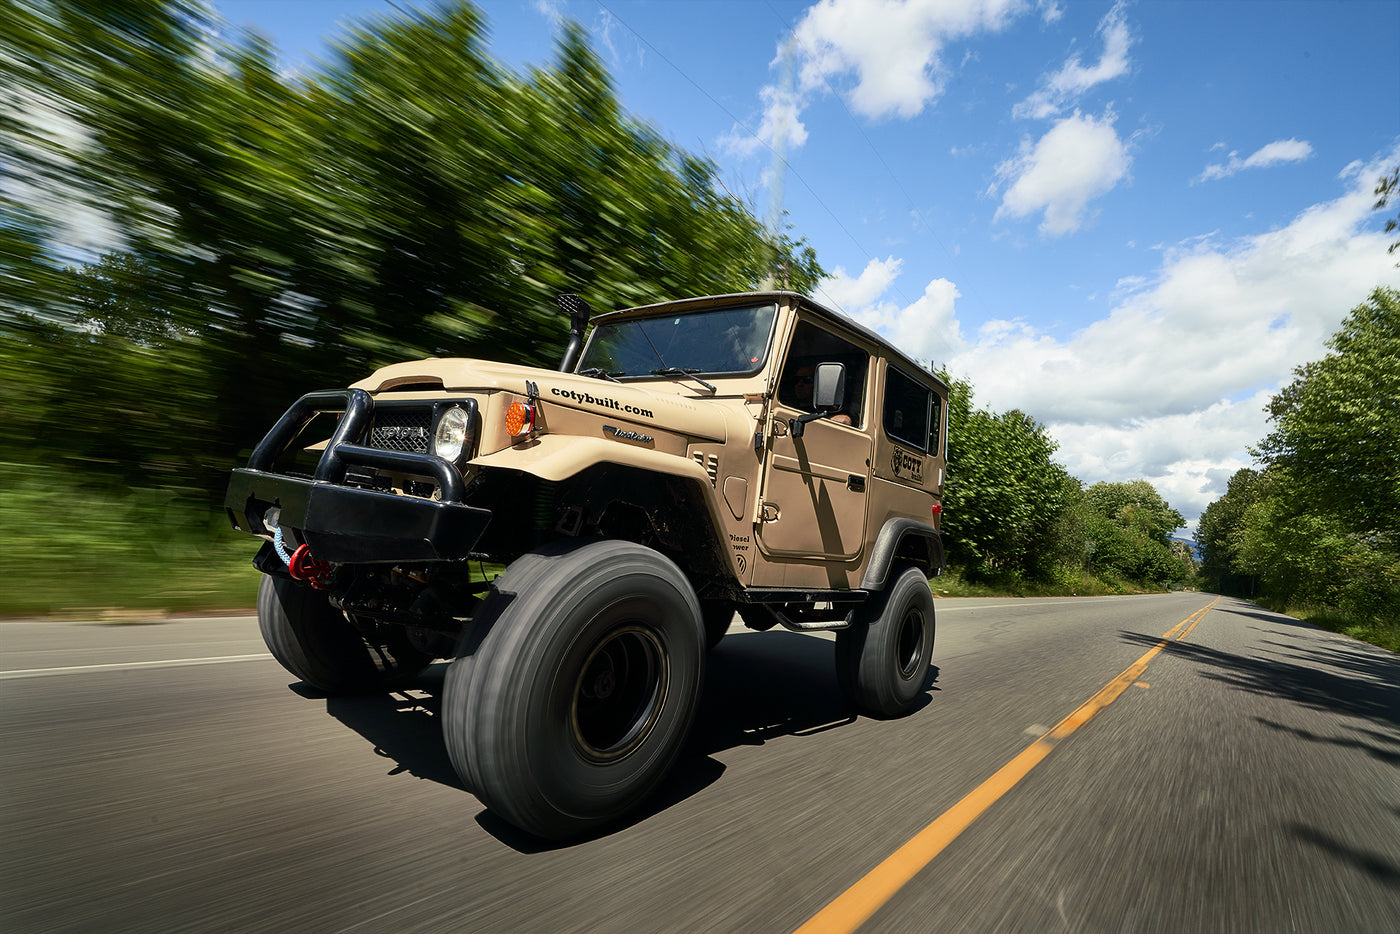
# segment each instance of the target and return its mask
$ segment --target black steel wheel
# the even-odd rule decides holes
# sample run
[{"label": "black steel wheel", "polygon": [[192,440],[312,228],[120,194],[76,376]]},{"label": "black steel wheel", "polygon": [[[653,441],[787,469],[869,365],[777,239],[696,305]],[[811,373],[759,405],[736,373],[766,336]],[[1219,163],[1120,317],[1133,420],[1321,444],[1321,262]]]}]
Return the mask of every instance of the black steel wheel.
[{"label": "black steel wheel", "polygon": [[693,720],[704,672],[704,635],[699,604],[687,579],[675,564],[653,550],[628,542],[596,539],[558,542],[523,556],[509,566],[470,623],[462,654],[446,674],[442,710],[444,737],[452,762],[466,785],[496,814],[537,836],[559,839],[590,831],[635,807],[663,778],[679,752]]}]

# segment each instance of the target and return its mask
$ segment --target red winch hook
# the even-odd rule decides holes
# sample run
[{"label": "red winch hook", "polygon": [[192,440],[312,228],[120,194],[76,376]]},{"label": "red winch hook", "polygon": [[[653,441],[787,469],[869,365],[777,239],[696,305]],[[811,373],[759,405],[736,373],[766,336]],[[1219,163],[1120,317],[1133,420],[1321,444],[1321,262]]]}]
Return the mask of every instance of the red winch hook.
[{"label": "red winch hook", "polygon": [[289,572],[294,579],[307,581],[314,589],[323,590],[330,588],[334,569],[327,563],[312,556],[308,544],[302,544],[292,553],[289,563]]}]

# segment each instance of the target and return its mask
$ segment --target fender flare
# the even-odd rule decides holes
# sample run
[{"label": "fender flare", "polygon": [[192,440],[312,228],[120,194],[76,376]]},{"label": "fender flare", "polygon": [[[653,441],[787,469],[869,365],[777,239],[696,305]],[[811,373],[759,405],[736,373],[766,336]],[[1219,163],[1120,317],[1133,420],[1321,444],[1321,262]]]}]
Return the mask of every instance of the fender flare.
[{"label": "fender flare", "polygon": [[891,518],[883,525],[871,551],[871,556],[860,588],[872,592],[883,590],[889,581],[890,572],[898,559],[903,558],[922,568],[928,577],[940,576],[945,567],[945,556],[940,532],[923,523],[910,518]]},{"label": "fender flare", "polygon": [[736,587],[741,586],[742,572],[724,538],[725,523],[722,517],[720,501],[705,469],[693,459],[651,449],[641,449],[598,438],[561,435],[543,435],[537,444],[523,450],[508,449],[474,459],[470,464],[487,469],[512,471],[556,483],[573,480],[593,469],[636,471],[687,484],[703,506],[704,520],[713,533],[709,538],[715,563]]}]

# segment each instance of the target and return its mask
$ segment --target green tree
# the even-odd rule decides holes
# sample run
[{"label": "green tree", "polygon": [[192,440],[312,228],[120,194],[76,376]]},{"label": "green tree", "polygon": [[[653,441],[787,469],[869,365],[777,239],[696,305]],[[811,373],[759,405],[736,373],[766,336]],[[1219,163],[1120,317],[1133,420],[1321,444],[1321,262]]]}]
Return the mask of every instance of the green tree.
[{"label": "green tree", "polygon": [[1190,577],[1191,569],[1189,561],[1174,553],[1171,544],[1171,533],[1185,524],[1184,518],[1164,500],[1152,485],[1144,479],[1128,482],[1099,482],[1085,490],[1085,500],[1101,520],[1093,528],[1095,539],[1093,566],[1125,578],[1146,583],[1165,584],[1182,582]]},{"label": "green tree", "polygon": [[1304,499],[1336,515],[1349,530],[1378,539],[1394,550],[1400,530],[1400,457],[1396,454],[1400,433],[1400,291],[1378,288],[1350,313],[1328,343],[1331,354],[1294,370],[1297,378],[1272,399],[1267,410],[1275,429],[1259,444],[1258,457],[1294,477]]},{"label": "green tree", "polygon": [[1264,469],[1238,471],[1224,496],[1206,509],[1196,535],[1205,553],[1204,578],[1222,590],[1240,592],[1242,587],[1277,607],[1337,612],[1385,640],[1395,641],[1395,622],[1400,616],[1400,461],[1395,452],[1395,439],[1400,436],[1400,292],[1379,288],[1350,314],[1328,343],[1330,354],[1295,370],[1296,379],[1273,398],[1268,408],[1274,428],[1255,451]]},{"label": "green tree", "polygon": [[1209,590],[1241,596],[1255,596],[1258,582],[1254,575],[1246,574],[1238,550],[1245,513],[1259,497],[1260,472],[1250,468],[1241,468],[1228,480],[1226,493],[1219,499],[1208,505],[1197,524],[1195,539],[1201,551],[1200,573],[1203,586]]},{"label": "green tree", "polygon": [[948,479],[944,502],[944,530],[953,560],[964,566],[973,577],[1048,580],[1063,550],[1056,536],[1062,511],[1079,491],[1079,484],[1051,459],[1057,447],[1042,425],[1016,410],[998,414],[972,407],[972,386],[964,380],[950,380]]},{"label": "green tree", "polygon": [[[598,309],[753,287],[780,267],[794,289],[812,289],[823,272],[803,242],[769,236],[747,205],[723,193],[711,163],[678,150],[621,109],[606,71],[577,26],[563,28],[554,63],[518,76],[488,57],[482,16],[466,2],[372,20],[354,30],[330,61],[292,79],[279,73],[273,50],[257,37],[213,38],[202,5],[176,0],[0,2],[0,16],[13,13],[0,45],[26,94],[73,122],[78,131],[58,140],[6,109],[0,167],[78,191],[113,217],[125,240],[121,257],[102,258],[85,275],[65,276],[53,260],[55,219],[34,213],[0,225],[8,272],[27,285],[8,320],[45,349],[64,343],[91,358],[118,339],[137,349],[129,367],[114,353],[107,382],[130,380],[131,398],[164,394],[166,383],[142,361],[159,346],[202,375],[204,390],[191,396],[210,441],[199,446],[203,485],[214,491],[241,449],[248,450],[287,402],[309,389],[342,384],[387,361],[425,355],[473,356],[541,364],[556,362],[566,331],[553,303],[557,292],[583,293]],[[19,321],[28,311],[73,330],[70,340]],[[183,444],[172,421],[168,445]]]},{"label": "green tree", "polygon": [[1259,578],[1259,594],[1279,607],[1308,608],[1333,608],[1355,619],[1395,622],[1395,613],[1400,604],[1400,563],[1395,554],[1376,547],[1374,542],[1349,530],[1343,518],[1331,510],[1301,507],[1303,487],[1285,471],[1271,468],[1259,481],[1255,500],[1247,507],[1232,538],[1238,569]]},{"label": "green tree", "polygon": [[1143,478],[1128,482],[1098,482],[1085,491],[1086,500],[1104,516],[1113,520],[1122,527],[1139,533],[1149,540],[1167,545],[1172,532],[1186,524],[1184,518],[1166,502],[1152,485]]}]

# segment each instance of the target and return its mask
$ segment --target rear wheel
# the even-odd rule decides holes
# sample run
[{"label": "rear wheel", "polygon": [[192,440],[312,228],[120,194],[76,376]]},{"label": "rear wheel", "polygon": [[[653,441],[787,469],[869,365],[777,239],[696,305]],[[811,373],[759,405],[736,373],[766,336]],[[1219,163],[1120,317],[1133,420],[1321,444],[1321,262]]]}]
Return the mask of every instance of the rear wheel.
[{"label": "rear wheel", "polygon": [[433,658],[411,646],[407,633],[398,629],[387,629],[373,646],[322,593],[290,579],[265,575],[260,584],[258,598],[259,627],[270,652],[286,670],[327,694],[363,693],[393,689],[420,674]]},{"label": "rear wheel", "polygon": [[894,717],[910,711],[923,690],[931,658],[935,633],[933,600],[927,579],[918,567],[907,567],[898,573],[889,587],[857,610],[851,628],[837,632],[836,657],[838,680],[849,701],[862,712],[879,717]]},{"label": "rear wheel", "polygon": [[680,751],[693,719],[704,673],[704,635],[699,604],[687,579],[671,561],[653,550],[621,540],[569,541],[549,545],[512,563],[474,617],[462,657],[454,662],[444,684],[443,730],[450,757],[461,778],[486,806],[513,824],[539,836],[558,839],[586,832],[634,808],[661,781]]}]

